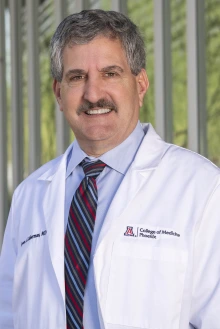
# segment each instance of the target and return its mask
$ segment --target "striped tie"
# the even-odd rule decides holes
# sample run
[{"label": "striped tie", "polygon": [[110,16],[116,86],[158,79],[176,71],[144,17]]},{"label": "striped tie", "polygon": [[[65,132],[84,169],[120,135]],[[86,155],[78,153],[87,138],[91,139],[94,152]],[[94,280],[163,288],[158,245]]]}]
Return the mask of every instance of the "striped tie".
[{"label": "striped tie", "polygon": [[99,160],[94,162],[86,162],[84,159],[81,164],[84,170],[85,176],[75,193],[72,200],[70,208],[67,228],[65,238],[65,278],[66,300],[67,329],[83,329],[83,312],[84,294],[89,266],[93,231],[95,222],[98,197],[98,193],[96,183],[96,179],[106,165]]}]

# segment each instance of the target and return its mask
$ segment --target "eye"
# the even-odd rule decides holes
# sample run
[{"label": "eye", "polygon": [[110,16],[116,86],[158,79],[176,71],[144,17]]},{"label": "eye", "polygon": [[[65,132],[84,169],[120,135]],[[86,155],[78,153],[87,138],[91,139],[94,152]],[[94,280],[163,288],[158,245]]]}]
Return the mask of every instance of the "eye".
[{"label": "eye", "polygon": [[85,75],[79,74],[77,75],[70,75],[67,80],[67,84],[70,86],[78,85],[78,84],[83,82],[85,78]]},{"label": "eye", "polygon": [[71,81],[77,81],[83,79],[83,76],[82,75],[78,75],[76,76],[72,76],[68,79]]},{"label": "eye", "polygon": [[106,72],[105,75],[107,77],[113,77],[118,76],[118,73],[114,72]]}]

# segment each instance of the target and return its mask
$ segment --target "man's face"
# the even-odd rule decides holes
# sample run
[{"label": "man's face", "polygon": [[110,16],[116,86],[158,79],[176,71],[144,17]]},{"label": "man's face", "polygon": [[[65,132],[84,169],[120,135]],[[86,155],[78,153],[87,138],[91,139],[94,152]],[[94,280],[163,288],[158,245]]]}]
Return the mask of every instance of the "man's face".
[{"label": "man's face", "polygon": [[137,123],[139,115],[139,109],[142,104],[144,95],[148,87],[148,82],[145,70],[143,70],[135,77],[131,72],[124,51],[119,40],[113,40],[103,37],[97,37],[87,44],[68,46],[64,49],[63,56],[63,76],[61,82],[54,81],[54,92],[58,101],[60,106],[81,147],[87,154],[96,156],[100,155],[113,148],[125,140],[134,129]]}]

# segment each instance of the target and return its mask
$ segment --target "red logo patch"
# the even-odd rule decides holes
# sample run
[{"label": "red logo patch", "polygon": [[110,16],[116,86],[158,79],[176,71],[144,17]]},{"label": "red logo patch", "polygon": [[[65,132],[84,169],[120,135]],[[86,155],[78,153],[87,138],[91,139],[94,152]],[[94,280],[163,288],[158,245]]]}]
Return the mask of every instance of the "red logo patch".
[{"label": "red logo patch", "polygon": [[133,229],[133,227],[129,226],[127,226],[126,232],[123,234],[126,236],[134,236]]}]

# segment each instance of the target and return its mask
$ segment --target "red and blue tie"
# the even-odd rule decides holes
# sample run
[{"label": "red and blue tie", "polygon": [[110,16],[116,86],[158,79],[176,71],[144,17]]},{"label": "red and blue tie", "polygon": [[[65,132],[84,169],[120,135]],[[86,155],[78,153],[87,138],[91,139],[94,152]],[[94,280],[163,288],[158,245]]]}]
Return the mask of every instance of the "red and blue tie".
[{"label": "red and blue tie", "polygon": [[81,164],[84,170],[85,176],[75,193],[71,203],[65,239],[65,278],[66,300],[67,329],[83,329],[83,316],[84,294],[89,266],[93,232],[95,223],[98,195],[96,179],[106,165],[101,160],[88,162],[84,159]]}]

